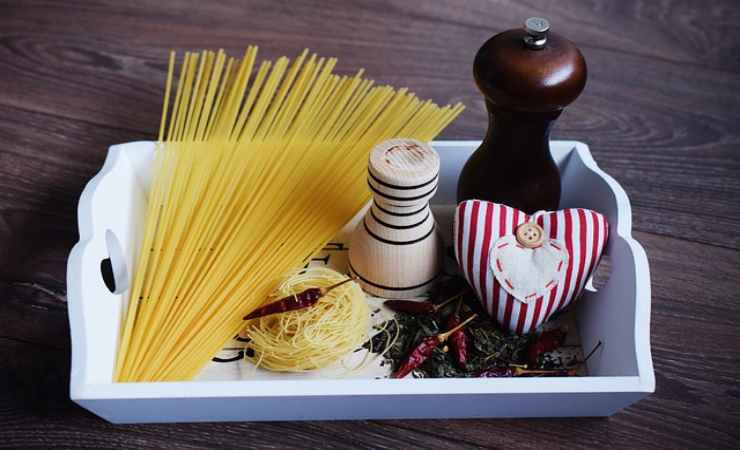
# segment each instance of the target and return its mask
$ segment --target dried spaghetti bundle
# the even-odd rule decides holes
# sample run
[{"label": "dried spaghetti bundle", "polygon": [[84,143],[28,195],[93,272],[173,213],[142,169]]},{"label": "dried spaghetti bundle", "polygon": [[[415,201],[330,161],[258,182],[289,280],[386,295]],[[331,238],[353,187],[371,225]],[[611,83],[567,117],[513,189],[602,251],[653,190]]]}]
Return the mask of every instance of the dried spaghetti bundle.
[{"label": "dried spaghetti bundle", "polygon": [[291,63],[286,57],[256,65],[257,47],[249,47],[239,61],[218,52],[185,53],[174,89],[175,54],[171,54],[159,140],[156,150],[143,239],[140,247],[122,333],[115,378],[119,381],[183,380],[194,377],[227,340],[239,332],[242,317],[261,304],[277,284],[278,277],[304,264],[314,253],[323,247],[370,198],[365,184],[367,155],[375,143],[397,136],[429,141],[463,110],[462,105],[439,107],[432,102],[420,100],[406,90],[373,86],[373,81],[362,78],[362,70],[352,77],[332,74],[336,61],[303,53]]}]

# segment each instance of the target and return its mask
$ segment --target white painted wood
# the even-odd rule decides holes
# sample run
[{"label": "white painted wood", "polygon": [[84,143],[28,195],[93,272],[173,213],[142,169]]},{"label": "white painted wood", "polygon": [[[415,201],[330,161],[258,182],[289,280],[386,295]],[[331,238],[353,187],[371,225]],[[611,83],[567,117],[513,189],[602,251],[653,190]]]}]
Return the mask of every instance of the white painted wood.
[{"label": "white painted wood", "polygon": [[[631,209],[624,190],[595,164],[586,145],[571,141],[553,141],[550,148],[561,170],[563,183],[562,207],[587,207],[604,213],[610,222],[610,241],[607,251],[612,263],[611,279],[599,292],[591,290],[578,303],[578,323],[584,349],[601,339],[605,345],[588,363],[589,377],[569,378],[489,379],[376,379],[373,371],[353,379],[312,379],[259,374],[247,380],[239,371],[218,374],[221,381],[209,381],[208,369],[194,381],[171,383],[111,383],[122,311],[127,293],[113,294],[105,286],[99,271],[100,261],[108,256],[105,235],[109,229],[118,239],[130,268],[138,239],[151,175],[149,170],[154,143],[138,142],[113,146],[100,173],[90,181],[81,196],[78,213],[80,240],[70,254],[68,265],[68,290],[72,353],[70,396],[80,405],[113,422],[143,422],[405,418],[585,416],[602,416],[611,414],[654,391],[655,383],[649,344],[650,299],[649,269],[644,249],[631,237]],[[466,159],[480,143],[476,141],[442,141],[433,143],[442,161],[438,190],[432,203],[443,239],[448,243],[457,176]]]}]

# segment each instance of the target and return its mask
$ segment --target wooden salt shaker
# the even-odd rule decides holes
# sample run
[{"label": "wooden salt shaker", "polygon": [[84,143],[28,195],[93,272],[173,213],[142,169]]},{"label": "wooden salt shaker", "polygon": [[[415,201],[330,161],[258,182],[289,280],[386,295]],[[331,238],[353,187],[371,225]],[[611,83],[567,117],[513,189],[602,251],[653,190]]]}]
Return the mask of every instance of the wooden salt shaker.
[{"label": "wooden salt shaker", "polygon": [[410,298],[424,294],[432,287],[441,269],[443,246],[429,203],[437,189],[440,165],[439,156],[429,145],[412,139],[392,139],[377,145],[372,151],[369,158],[368,183],[374,197],[371,207],[352,235],[349,251],[350,270],[358,279],[363,289],[370,294],[385,298]]},{"label": "wooden salt shaker", "polygon": [[540,18],[529,18],[522,29],[509,30],[493,36],[478,50],[473,69],[477,86],[484,96],[489,114],[489,127],[485,140],[463,167],[458,184],[458,202],[469,199],[481,199],[506,204],[531,214],[538,210],[558,210],[561,187],[558,169],[550,154],[549,133],[554,122],[565,107],[576,99],[585,86],[587,74],[585,60],[575,45],[560,35],[550,32],[548,20]]}]

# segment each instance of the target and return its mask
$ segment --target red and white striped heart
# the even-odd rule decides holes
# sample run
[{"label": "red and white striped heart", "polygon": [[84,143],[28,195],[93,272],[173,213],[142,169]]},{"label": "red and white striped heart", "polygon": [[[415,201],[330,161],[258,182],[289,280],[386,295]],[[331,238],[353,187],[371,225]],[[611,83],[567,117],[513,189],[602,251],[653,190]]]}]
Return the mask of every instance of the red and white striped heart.
[{"label": "red and white striped heart", "polygon": [[519,334],[531,332],[579,296],[603,253],[608,237],[608,224],[603,215],[587,209],[568,209],[551,212],[540,211],[530,216],[512,207],[480,200],[467,200],[457,206],[454,223],[454,241],[456,257],[461,270],[489,314],[504,328]]}]

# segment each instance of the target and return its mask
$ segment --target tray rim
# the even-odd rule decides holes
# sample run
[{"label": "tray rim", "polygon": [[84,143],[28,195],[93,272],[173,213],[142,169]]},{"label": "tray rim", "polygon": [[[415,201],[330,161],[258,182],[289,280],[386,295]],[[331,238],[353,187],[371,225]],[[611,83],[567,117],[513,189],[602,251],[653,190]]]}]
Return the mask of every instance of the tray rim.
[{"label": "tray rim", "polygon": [[[635,314],[635,340],[638,374],[634,376],[589,376],[576,379],[501,379],[494,383],[483,383],[476,379],[445,379],[371,380],[374,387],[370,393],[367,389],[368,380],[290,380],[257,380],[115,383],[85,383],[83,379],[80,352],[84,352],[84,336],[80,336],[83,320],[79,305],[73,301],[69,305],[70,331],[72,335],[72,363],[70,385],[70,395],[73,400],[98,399],[237,397],[326,396],[419,395],[439,395],[515,393],[525,394],[548,393],[586,393],[629,392],[652,393],[656,387],[650,348],[650,279],[648,262],[644,249],[631,235],[631,206],[626,193],[617,181],[600,169],[594,160],[586,144],[576,141],[551,141],[552,146],[571,147],[587,168],[604,180],[613,192],[617,202],[619,216],[615,231],[629,246],[632,252],[639,286]],[[102,169],[86,186],[80,198],[78,216],[80,240],[71,251],[68,266],[68,288],[72,298],[80,294],[77,290],[82,259],[93,237],[93,222],[92,201],[97,187],[111,171],[124,151],[136,145],[153,145],[153,141],[138,141],[111,146]],[[432,142],[433,147],[478,146],[479,140],[446,140]],[[332,384],[327,391],[327,383]]]}]

